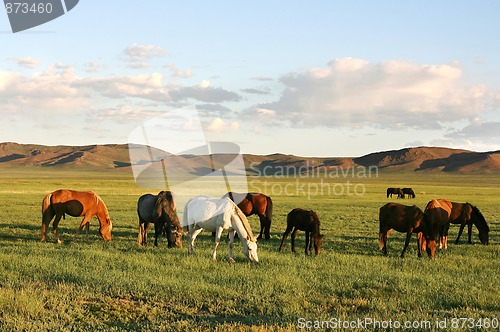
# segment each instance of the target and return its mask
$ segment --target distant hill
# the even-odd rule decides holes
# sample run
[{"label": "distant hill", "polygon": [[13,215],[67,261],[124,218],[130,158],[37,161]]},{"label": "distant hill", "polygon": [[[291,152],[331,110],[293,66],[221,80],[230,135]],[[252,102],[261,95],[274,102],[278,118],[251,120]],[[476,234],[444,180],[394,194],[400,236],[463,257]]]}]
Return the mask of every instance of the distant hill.
[{"label": "distant hill", "polygon": [[[382,171],[450,172],[483,174],[500,173],[500,151],[488,152],[476,152],[465,150],[436,147],[415,147],[389,151],[377,152],[356,158],[340,157],[304,157],[282,154],[260,155],[244,154],[247,175],[293,175],[295,171],[299,173],[316,172],[326,172],[340,168],[377,166]],[[134,153],[143,154],[144,158],[139,163],[153,159],[157,161],[167,157],[175,159],[175,165],[192,174],[199,174],[204,173],[209,163],[207,156],[174,156],[164,151],[139,145],[118,144],[78,146],[49,146],[6,142],[0,144],[0,167],[37,167],[89,169],[101,169],[130,171],[131,165],[129,154],[129,148],[135,149]]]}]

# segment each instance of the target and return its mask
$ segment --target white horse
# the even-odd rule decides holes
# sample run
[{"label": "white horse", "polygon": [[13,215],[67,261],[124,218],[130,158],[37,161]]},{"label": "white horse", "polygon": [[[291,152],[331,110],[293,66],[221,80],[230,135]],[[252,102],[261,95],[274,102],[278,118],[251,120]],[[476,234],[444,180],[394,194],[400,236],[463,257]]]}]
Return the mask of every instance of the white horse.
[{"label": "white horse", "polygon": [[194,252],[194,242],[197,235],[204,229],[216,233],[215,242],[215,247],[212,254],[212,259],[216,261],[216,251],[220,243],[221,235],[224,229],[229,229],[229,248],[228,257],[231,262],[234,262],[232,251],[234,244],[235,233],[237,233],[242,243],[242,249],[245,256],[254,262],[258,262],[257,249],[257,244],[247,219],[243,213],[233,201],[227,197],[220,199],[202,195],[193,198],[188,201],[184,209],[183,220],[183,226],[189,231],[189,247],[188,251],[190,254]]}]

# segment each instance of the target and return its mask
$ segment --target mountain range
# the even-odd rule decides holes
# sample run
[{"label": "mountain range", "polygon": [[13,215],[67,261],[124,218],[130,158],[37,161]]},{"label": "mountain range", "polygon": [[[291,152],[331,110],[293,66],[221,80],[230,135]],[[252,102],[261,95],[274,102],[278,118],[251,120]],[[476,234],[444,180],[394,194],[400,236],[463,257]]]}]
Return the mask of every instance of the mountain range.
[{"label": "mountain range", "polygon": [[[247,174],[275,175],[286,169],[295,169],[301,172],[327,171],[333,169],[376,166],[381,171],[449,172],[483,174],[500,173],[500,151],[480,152],[439,147],[413,147],[397,150],[375,152],[359,157],[306,157],[284,154],[261,155],[243,154]],[[5,142],[0,144],[0,167],[39,167],[68,169],[72,168],[81,169],[130,171],[132,166],[129,153],[130,149],[145,152],[143,163],[152,159],[158,161],[162,158],[175,158],[176,167],[182,167],[184,171],[195,174],[206,168],[209,164],[207,156],[184,155],[176,156],[164,151],[139,145],[119,144],[76,146],[51,146]]]}]

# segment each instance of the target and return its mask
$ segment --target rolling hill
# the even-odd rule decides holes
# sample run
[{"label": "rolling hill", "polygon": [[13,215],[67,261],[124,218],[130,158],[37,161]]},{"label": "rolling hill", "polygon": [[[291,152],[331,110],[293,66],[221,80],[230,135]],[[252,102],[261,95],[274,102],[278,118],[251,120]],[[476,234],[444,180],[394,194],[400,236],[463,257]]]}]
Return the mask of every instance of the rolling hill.
[{"label": "rolling hill", "polygon": [[[415,147],[389,151],[377,152],[356,158],[340,157],[303,157],[283,154],[259,155],[246,154],[243,156],[247,174],[274,175],[292,174],[289,170],[294,170],[301,173],[306,172],[324,172],[334,169],[364,166],[376,166],[382,171],[448,172],[481,174],[500,173],[500,151],[488,152],[477,152],[465,150],[436,147]],[[175,156],[161,150],[138,145],[118,144],[78,146],[49,146],[6,142],[0,144],[0,167],[45,167],[67,169],[73,168],[78,169],[130,171],[132,166],[129,154],[131,148],[136,155],[143,155],[142,159],[135,163],[139,164],[152,160],[158,161],[163,158],[170,158],[175,161],[175,165],[188,173],[197,174],[203,173],[210,164],[206,156],[185,155]]]}]

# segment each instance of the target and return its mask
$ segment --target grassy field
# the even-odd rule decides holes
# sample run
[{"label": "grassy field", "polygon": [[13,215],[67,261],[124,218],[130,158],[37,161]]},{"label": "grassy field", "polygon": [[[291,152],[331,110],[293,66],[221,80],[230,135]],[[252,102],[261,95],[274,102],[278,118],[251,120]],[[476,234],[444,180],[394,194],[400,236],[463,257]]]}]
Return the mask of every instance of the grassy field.
[{"label": "grassy field", "polygon": [[[142,193],[159,191],[138,187],[128,173],[69,171],[26,169],[2,169],[0,173],[0,330],[89,331],[93,330],[196,331],[214,330],[291,331],[317,326],[331,328],[351,326],[374,330],[409,325],[427,330],[469,330],[497,324],[500,317],[500,267],[499,260],[500,212],[500,176],[478,176],[416,173],[406,174],[381,173],[377,176],[284,178],[250,177],[250,190],[260,190],[272,196],[274,203],[274,217],[271,240],[259,242],[259,264],[251,264],[242,255],[240,242],[235,243],[235,264],[228,263],[226,244],[219,246],[217,263],[209,260],[214,241],[206,231],[197,238],[197,254],[188,257],[186,237],[183,249],[167,249],[166,239],[162,238],[158,247],[141,248],[136,244],[138,225],[135,209],[138,198]],[[390,186],[409,186],[414,188],[418,198],[402,202],[423,208],[430,199],[442,197],[461,202],[468,201],[479,207],[490,226],[490,246],[480,246],[475,227],[473,237],[474,245],[466,245],[466,232],[458,246],[451,243],[448,251],[439,251],[435,260],[417,259],[414,237],[404,259],[398,258],[404,244],[404,234],[392,232],[388,242],[389,257],[383,257],[378,248],[378,208],[388,202],[384,190]],[[61,245],[55,244],[51,233],[47,243],[40,243],[41,201],[45,194],[60,188],[95,191],[107,204],[113,223],[113,240],[106,244],[100,239],[96,218],[91,223],[91,241],[75,240],[74,235],[81,219],[69,217],[60,223]],[[283,253],[277,252],[285,226],[286,214],[294,207],[313,209],[320,215],[324,244],[320,257],[307,257],[303,254],[304,234],[299,232],[296,255],[290,252],[289,238]],[[259,228],[257,217],[249,217],[255,234]],[[458,228],[455,224],[450,230],[450,243],[456,238]]]}]

